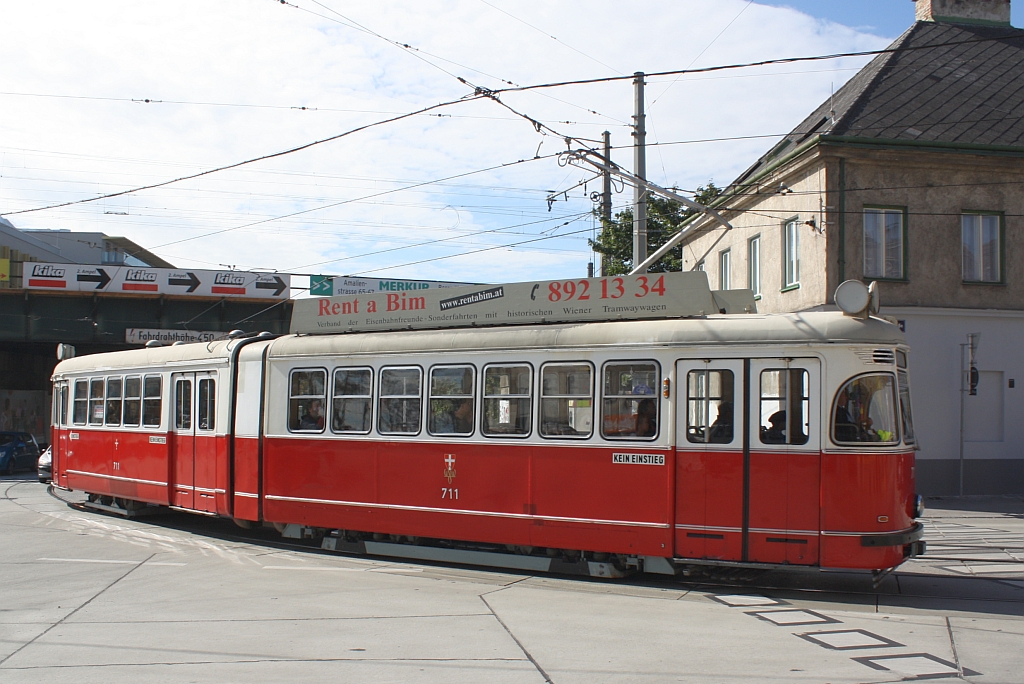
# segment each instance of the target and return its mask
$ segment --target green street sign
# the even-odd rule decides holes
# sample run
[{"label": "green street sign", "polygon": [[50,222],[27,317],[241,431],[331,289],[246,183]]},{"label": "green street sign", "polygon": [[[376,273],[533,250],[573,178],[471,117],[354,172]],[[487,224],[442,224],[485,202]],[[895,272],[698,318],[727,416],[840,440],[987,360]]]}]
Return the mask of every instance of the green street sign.
[{"label": "green street sign", "polygon": [[310,276],[310,287],[309,294],[317,296],[333,296],[334,292],[333,281],[333,276],[315,276]]}]

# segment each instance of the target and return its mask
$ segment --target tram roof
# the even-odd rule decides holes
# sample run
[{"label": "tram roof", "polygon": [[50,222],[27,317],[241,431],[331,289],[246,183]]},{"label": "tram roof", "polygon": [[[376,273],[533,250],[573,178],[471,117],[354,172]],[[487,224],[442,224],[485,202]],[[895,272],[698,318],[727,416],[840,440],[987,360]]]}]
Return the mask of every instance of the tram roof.
[{"label": "tram roof", "polygon": [[[804,344],[904,344],[905,337],[898,327],[880,319],[858,319],[834,312],[805,312],[807,313],[720,315],[698,318],[565,324],[534,325],[317,335],[288,335],[271,341],[271,357],[388,353],[402,352],[479,351],[506,349],[545,349],[591,347],[625,347],[699,345],[734,346]],[[224,363],[235,342],[217,341],[94,354],[61,361],[54,374],[101,371],[121,368],[154,368],[207,361],[213,364]]]},{"label": "tram roof", "polygon": [[352,353],[425,352],[437,351],[507,349],[549,349],[560,348],[697,345],[744,346],[760,344],[856,343],[869,344],[905,344],[905,337],[898,327],[880,319],[858,319],[834,312],[808,312],[804,313],[761,315],[756,314],[722,315],[698,318],[470,328],[435,330],[305,336],[288,336],[275,341],[270,353],[272,357],[330,355]]}]

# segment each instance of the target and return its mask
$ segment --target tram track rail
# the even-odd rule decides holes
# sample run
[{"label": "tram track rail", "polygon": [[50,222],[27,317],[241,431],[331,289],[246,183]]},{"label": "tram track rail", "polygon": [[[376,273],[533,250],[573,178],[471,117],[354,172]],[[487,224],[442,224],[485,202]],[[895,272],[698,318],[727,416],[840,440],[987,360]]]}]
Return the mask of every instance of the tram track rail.
[{"label": "tram track rail", "polygon": [[[766,571],[758,578],[748,581],[707,578],[693,579],[680,575],[671,579],[648,574],[637,575],[615,580],[526,573],[527,579],[548,577],[584,583],[597,582],[625,587],[668,588],[687,592],[718,592],[722,590],[745,593],[772,592],[821,600],[829,599],[842,601],[842,597],[873,598],[876,610],[881,609],[887,600],[973,602],[1019,606],[1024,615],[1024,585],[1013,584],[1014,579],[971,575],[927,575],[928,579],[950,587],[951,591],[904,591],[899,579],[923,575],[902,569],[894,572],[889,587],[895,584],[896,589],[867,590],[852,586],[823,588],[794,585],[798,578],[794,575],[784,575],[787,581],[764,581],[779,571]],[[409,560],[386,556],[352,554],[323,549],[310,543],[293,542],[271,537],[269,528],[233,531],[212,528],[211,523],[224,524],[227,519],[195,518],[162,508],[166,513],[159,518],[147,518],[145,524],[173,529],[188,534],[214,538],[225,542],[251,544],[274,549],[333,558],[358,558],[390,563],[410,564]],[[475,574],[493,572],[520,575],[524,573],[501,568],[488,568],[430,561],[412,561],[417,565],[456,572],[445,572],[445,580],[458,576],[470,582]],[[999,587],[1019,590],[1019,596],[986,596],[974,591],[969,595],[951,590],[955,583],[969,583],[973,587]],[[810,568],[792,570],[815,579],[850,574],[850,583],[871,580],[869,572],[833,570],[817,571]],[[51,496],[79,512],[104,517],[115,517],[113,512],[96,510],[61,496],[56,488],[49,486],[48,491]],[[917,561],[963,562],[992,564],[990,559],[939,557],[924,556]],[[31,508],[8,496],[4,498],[27,510]],[[1007,566],[1018,565],[1024,566],[1024,562],[1004,561]]]}]

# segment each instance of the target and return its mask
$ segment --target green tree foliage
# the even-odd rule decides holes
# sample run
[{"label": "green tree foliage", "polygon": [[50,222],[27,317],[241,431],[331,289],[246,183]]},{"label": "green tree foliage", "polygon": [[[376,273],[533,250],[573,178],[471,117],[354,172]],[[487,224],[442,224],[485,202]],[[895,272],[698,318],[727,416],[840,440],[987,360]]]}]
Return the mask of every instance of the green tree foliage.
[{"label": "green tree foliage", "polygon": [[[606,265],[605,275],[619,275],[628,273],[632,268],[633,212],[630,208],[616,214],[612,220],[604,225],[597,239],[588,241],[594,251],[601,254]],[[648,255],[653,253],[679,231],[683,223],[698,212],[671,200],[650,195],[648,199],[647,238]],[[682,245],[673,249],[649,268],[649,272],[682,271]],[[709,181],[706,186],[699,186],[693,200],[706,206],[722,194],[722,190]]]}]

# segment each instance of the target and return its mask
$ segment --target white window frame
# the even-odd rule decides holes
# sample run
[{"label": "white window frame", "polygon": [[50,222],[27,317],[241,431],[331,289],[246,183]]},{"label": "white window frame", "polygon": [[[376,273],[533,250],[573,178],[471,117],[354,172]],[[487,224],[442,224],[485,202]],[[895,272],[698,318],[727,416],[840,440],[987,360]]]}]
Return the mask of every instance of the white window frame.
[{"label": "white window frame", "polygon": [[[896,280],[903,280],[905,276],[905,213],[902,208],[882,207],[865,207],[863,211],[863,273],[865,278],[870,278]],[[872,228],[880,228],[877,252],[877,263],[873,264],[869,263],[868,237],[869,233],[869,221],[876,220],[872,217],[880,217],[880,225]],[[890,247],[888,236],[889,220],[893,216],[898,217],[898,253],[894,259],[890,259],[889,251]],[[888,272],[887,267],[891,262],[897,265],[897,273]]]},{"label": "white window frame", "polygon": [[800,246],[799,231],[799,218],[794,218],[785,222],[783,226],[783,290],[799,287],[800,283],[800,265],[799,250]]},{"label": "white window frame", "polygon": [[[969,283],[984,283],[997,284],[1003,282],[1003,236],[1002,215],[992,212],[962,212],[962,219],[961,243],[962,251],[962,281]],[[984,244],[983,242],[986,219],[994,220],[997,240],[995,262],[991,265],[995,272],[995,278],[985,278],[986,265]],[[973,232],[973,237],[978,248],[970,265],[973,272],[969,278],[968,263],[967,239],[968,231]]]},{"label": "white window frame", "polygon": [[756,298],[760,298],[761,294],[761,252],[760,248],[761,244],[761,235],[756,235],[748,240],[748,286],[751,290]]},{"label": "white window frame", "polygon": [[719,290],[728,290],[732,289],[731,249],[726,249],[719,252]]}]

